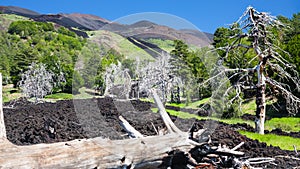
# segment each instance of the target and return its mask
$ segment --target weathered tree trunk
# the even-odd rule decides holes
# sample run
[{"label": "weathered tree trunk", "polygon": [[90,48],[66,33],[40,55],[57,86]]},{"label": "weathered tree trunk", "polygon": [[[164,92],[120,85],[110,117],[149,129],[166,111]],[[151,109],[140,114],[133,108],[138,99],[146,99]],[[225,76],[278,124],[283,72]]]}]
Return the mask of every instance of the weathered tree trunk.
[{"label": "weathered tree trunk", "polygon": [[0,140],[5,139],[6,139],[6,131],[4,121],[3,109],[3,105],[2,101],[3,103],[2,92],[2,75],[0,72]]},{"label": "weathered tree trunk", "polygon": [[28,146],[17,146],[12,144],[6,140],[0,143],[0,168],[59,168],[116,168],[126,164],[123,163],[126,161],[128,165],[134,165],[137,169],[139,165],[151,165],[155,162],[161,162],[168,152],[177,149],[186,152],[195,146],[188,142],[187,136],[182,135],[175,133],[162,136],[152,136],[140,138],[121,140],[111,140],[99,138],[89,139],[75,140],[67,142],[48,144],[40,144]]},{"label": "weathered tree trunk", "polygon": [[256,98],[256,113],[255,126],[256,132],[260,134],[264,134],[264,126],[266,110],[266,103],[265,94],[266,86],[264,72],[263,74],[264,65],[259,65],[258,67],[257,65],[258,80]]}]

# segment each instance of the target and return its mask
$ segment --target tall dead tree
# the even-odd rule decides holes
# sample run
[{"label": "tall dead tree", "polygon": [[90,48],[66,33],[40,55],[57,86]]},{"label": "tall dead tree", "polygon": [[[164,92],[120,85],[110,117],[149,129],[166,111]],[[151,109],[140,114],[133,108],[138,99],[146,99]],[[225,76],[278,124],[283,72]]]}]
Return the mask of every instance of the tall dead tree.
[{"label": "tall dead tree", "polygon": [[[248,7],[247,9],[237,22],[233,24],[231,29],[235,34],[230,37],[229,36],[230,42],[225,46],[217,48],[217,50],[221,50],[225,52],[225,56],[219,60],[216,73],[203,83],[207,83],[221,76],[227,76],[223,82],[219,83],[224,85],[230,81],[233,81],[232,85],[223,92],[223,96],[228,96],[231,91],[233,91],[237,94],[228,102],[232,103],[234,99],[242,101],[241,93],[248,89],[256,89],[256,118],[255,120],[256,132],[264,135],[264,125],[266,113],[266,84],[279,91],[286,100],[286,107],[288,112],[292,114],[296,114],[299,112],[300,104],[300,99],[293,95],[291,87],[276,80],[271,78],[267,74],[268,71],[276,72],[280,78],[286,79],[291,83],[293,83],[294,89],[300,91],[300,80],[297,72],[294,66],[289,63],[280,53],[288,54],[278,47],[274,42],[274,35],[272,30],[283,26],[276,18],[265,12],[258,12],[252,7]],[[252,51],[253,57],[248,63],[254,62],[258,64],[251,68],[235,68],[231,69],[223,66],[222,62],[232,54],[239,55],[244,59],[248,59],[245,56],[246,53],[251,54]],[[256,84],[252,83],[256,80],[249,78],[250,74],[253,78],[255,73],[257,77]],[[244,50],[243,54],[238,50]]]},{"label": "tall dead tree", "polygon": [[104,95],[110,95],[117,96],[117,98],[129,99],[129,93],[131,89],[131,78],[127,70],[122,69],[122,65],[119,61],[118,64],[112,64],[108,67],[106,68],[105,75],[105,90]]},{"label": "tall dead tree", "polygon": [[2,139],[6,139],[6,133],[4,121],[3,109],[2,90],[2,75],[0,72],[0,142]]},{"label": "tall dead tree", "polygon": [[140,70],[140,79],[139,86],[140,90],[148,91],[149,90],[153,88],[157,88],[160,95],[164,104],[167,102],[167,98],[170,93],[173,86],[177,86],[181,82],[180,78],[174,75],[171,70],[170,60],[171,56],[167,53],[162,53],[160,57],[154,62],[150,62],[150,63]]}]

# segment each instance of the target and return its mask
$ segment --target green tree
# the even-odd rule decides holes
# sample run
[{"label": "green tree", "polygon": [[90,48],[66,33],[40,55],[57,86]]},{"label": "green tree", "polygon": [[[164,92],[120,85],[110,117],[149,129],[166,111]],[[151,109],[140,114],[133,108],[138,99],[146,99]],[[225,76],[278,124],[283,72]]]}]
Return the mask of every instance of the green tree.
[{"label": "green tree", "polygon": [[[171,59],[171,63],[173,68],[173,73],[181,77],[185,85],[184,91],[186,92],[187,102],[188,103],[192,97],[192,91],[199,90],[197,95],[193,95],[203,98],[201,97],[206,97],[210,92],[202,87],[197,87],[196,83],[199,83],[203,81],[208,78],[208,72],[206,71],[206,67],[203,61],[203,59],[205,59],[206,52],[208,51],[206,48],[200,49],[196,51],[189,50],[189,49],[188,45],[184,43],[185,42],[179,40],[175,40],[174,43],[174,48],[171,52],[173,59]],[[197,92],[193,92],[193,93],[197,93]]]}]

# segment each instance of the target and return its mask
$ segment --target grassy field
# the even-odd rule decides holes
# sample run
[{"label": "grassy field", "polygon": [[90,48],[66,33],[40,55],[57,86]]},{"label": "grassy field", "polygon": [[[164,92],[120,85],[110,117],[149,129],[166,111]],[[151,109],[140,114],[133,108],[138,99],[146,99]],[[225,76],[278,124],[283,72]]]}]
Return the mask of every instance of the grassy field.
[{"label": "grassy field", "polygon": [[146,52],[142,49],[136,46],[130,42],[130,41],[123,37],[115,33],[102,30],[98,30],[100,31],[89,31],[88,33],[90,37],[90,41],[91,39],[93,42],[105,44],[107,45],[107,47],[113,48],[117,51],[125,56],[126,58],[135,60],[137,56],[138,58],[142,60],[153,60],[153,57]]},{"label": "grassy field", "polygon": [[157,45],[158,47],[168,52],[171,52],[174,48],[174,42],[171,40],[154,39],[148,39],[147,42]]},{"label": "grassy field", "polygon": [[[182,111],[178,111],[167,109],[165,110],[171,115],[179,117],[183,119],[190,119],[192,118],[200,120],[206,120],[211,119],[209,120],[214,120],[222,122],[229,124],[233,124],[244,123],[248,124],[253,127],[254,127],[254,123],[253,121],[249,121],[243,120],[239,118],[222,119],[214,117],[206,116],[208,117],[198,116],[197,114],[193,114],[186,112]],[[155,113],[159,111],[157,110],[159,109],[155,108],[150,109]]]},{"label": "grassy field", "polygon": [[298,149],[300,146],[300,138],[295,138],[287,136],[282,136],[271,134],[259,135],[261,134],[255,133],[254,133],[246,131],[239,131],[239,133],[244,135],[249,138],[258,140],[258,141],[267,143],[267,145],[278,146],[282,149],[285,150],[294,150],[293,145],[295,145]]},{"label": "grassy field", "polygon": [[74,98],[73,97],[73,95],[72,94],[64,93],[57,93],[53,94],[45,96],[46,101],[47,99],[62,100],[66,100]]},{"label": "grassy field", "polygon": [[283,117],[281,118],[273,118],[270,120],[266,121],[265,125],[265,129],[268,130],[272,130],[276,128],[280,128],[281,129],[284,131],[288,132],[292,131],[295,132],[299,132],[300,130],[300,118],[294,117]]},{"label": "grassy field", "polygon": [[175,103],[167,103],[167,105],[168,105],[181,108],[196,109],[200,108],[198,106],[202,104],[208,103],[209,102],[209,98],[204,98],[204,99],[193,102],[192,102],[187,105],[184,103],[177,104]]},{"label": "grassy field", "polygon": [[[265,142],[268,145],[279,146],[281,149],[286,150],[293,150],[293,145],[294,145],[299,148],[300,146],[300,139],[286,136],[282,136],[271,134],[260,135],[260,134],[250,132],[246,131],[239,131],[239,132],[247,137],[252,139],[256,139],[261,142]],[[282,118],[273,118],[265,123],[265,129],[267,130],[271,130],[276,128],[280,128],[284,131],[289,132],[293,131],[295,132],[299,132],[300,130],[300,118],[289,117],[286,117]],[[230,124],[245,123],[253,127],[255,126],[254,122],[252,121],[247,121],[240,118],[220,119],[221,118],[211,117],[202,117],[195,114],[191,114],[183,111],[177,111],[166,109],[166,111],[172,115],[185,119],[190,119],[192,118],[200,120],[205,120],[209,119],[218,121]],[[253,107],[254,106],[253,101],[251,101],[247,103],[249,105],[243,105],[243,108],[250,111]],[[191,108],[195,108],[199,103],[204,103],[208,101],[208,99],[204,100],[201,100],[191,104]],[[182,108],[185,108],[184,104],[179,104],[175,106]],[[159,110],[156,108],[152,108],[152,111],[156,113]],[[175,105],[173,104],[169,104],[173,106]],[[248,113],[247,110],[246,113]]]},{"label": "grassy field", "polygon": [[7,85],[3,86],[3,102],[8,102],[15,99],[20,98],[22,96],[19,90],[18,90],[12,87],[14,86],[11,85]]},{"label": "grassy field", "polygon": [[12,22],[20,20],[29,20],[29,18],[24,17],[12,14],[0,14],[0,28],[2,27],[4,29],[8,29],[9,26]]},{"label": "grassy field", "polygon": [[241,107],[242,113],[245,114],[250,114],[255,115],[256,108],[256,104],[254,99],[248,101],[243,103]]}]

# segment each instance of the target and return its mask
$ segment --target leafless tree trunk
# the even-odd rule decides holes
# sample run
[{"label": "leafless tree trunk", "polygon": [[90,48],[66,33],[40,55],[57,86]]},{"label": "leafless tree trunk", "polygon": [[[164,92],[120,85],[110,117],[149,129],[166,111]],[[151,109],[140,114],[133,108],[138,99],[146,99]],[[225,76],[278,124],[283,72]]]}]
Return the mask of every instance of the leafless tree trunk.
[{"label": "leafless tree trunk", "polygon": [[2,101],[3,103],[2,92],[2,75],[0,72],[0,141],[4,139],[6,139],[6,131],[4,121],[3,109],[3,105]]},{"label": "leafless tree trunk", "polygon": [[261,67],[264,67],[264,65],[262,65],[257,67],[258,79],[257,89],[256,98],[256,112],[255,127],[256,131],[260,134],[264,134],[264,126],[266,111],[266,97],[265,99],[266,86],[265,77]]}]

